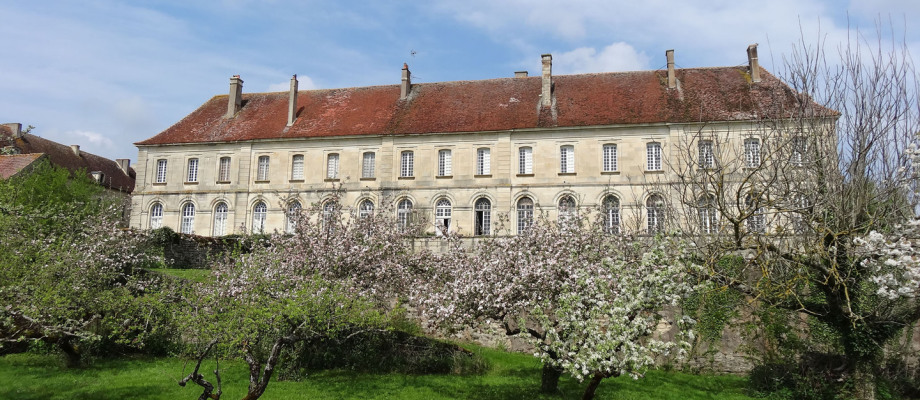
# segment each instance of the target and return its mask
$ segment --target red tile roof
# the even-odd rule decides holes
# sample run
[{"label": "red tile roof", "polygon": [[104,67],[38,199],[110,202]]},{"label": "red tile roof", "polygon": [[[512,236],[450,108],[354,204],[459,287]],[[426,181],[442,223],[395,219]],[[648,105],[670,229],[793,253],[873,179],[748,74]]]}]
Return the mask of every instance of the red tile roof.
[{"label": "red tile roof", "polygon": [[414,84],[407,100],[400,100],[400,85],[300,91],[298,95],[298,117],[293,126],[287,127],[288,92],[243,94],[243,108],[235,118],[225,119],[228,95],[215,96],[179,122],[154,137],[135,143],[139,145],[151,145],[357,135],[389,135],[491,131],[548,127],[572,127],[623,124],[744,120],[771,115],[782,109],[782,104],[794,101],[795,93],[770,73],[762,70],[762,82],[751,85],[748,67],[677,69],[679,88],[668,90],[666,71],[647,71],[553,76],[555,110],[539,110],[542,77],[517,78]]},{"label": "red tile roof", "polygon": [[129,193],[133,191],[135,183],[135,171],[129,167],[127,175],[115,161],[83,151],[78,155],[68,146],[30,134],[23,134],[18,138],[12,138],[12,130],[4,126],[0,126],[0,147],[13,146],[22,154],[45,154],[52,164],[65,168],[73,172],[83,169],[88,175],[96,170],[102,172],[104,176],[102,184],[107,188]]},{"label": "red tile roof", "polygon": [[0,179],[7,179],[17,174],[24,169],[30,166],[37,160],[44,156],[44,154],[38,153],[34,154],[0,155]]}]

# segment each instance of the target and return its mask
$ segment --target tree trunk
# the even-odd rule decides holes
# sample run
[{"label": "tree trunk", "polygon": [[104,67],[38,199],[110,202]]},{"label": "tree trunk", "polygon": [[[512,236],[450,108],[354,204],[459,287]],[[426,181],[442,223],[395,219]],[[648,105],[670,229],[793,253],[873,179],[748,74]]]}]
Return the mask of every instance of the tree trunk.
[{"label": "tree trunk", "polygon": [[544,363],[542,368],[541,385],[541,393],[554,394],[558,392],[558,383],[563,370],[560,368]]},{"label": "tree trunk", "polygon": [[853,371],[853,381],[855,388],[855,394],[857,399],[864,400],[876,400],[876,377],[870,363],[857,363]]},{"label": "tree trunk", "polygon": [[604,377],[603,375],[599,374],[595,374],[590,381],[583,395],[582,400],[591,400],[594,398],[596,390]]},{"label": "tree trunk", "polygon": [[80,366],[81,362],[81,355],[78,350],[74,347],[72,342],[70,338],[66,337],[56,341],[59,347],[65,355],[66,359],[67,367],[76,367]]}]

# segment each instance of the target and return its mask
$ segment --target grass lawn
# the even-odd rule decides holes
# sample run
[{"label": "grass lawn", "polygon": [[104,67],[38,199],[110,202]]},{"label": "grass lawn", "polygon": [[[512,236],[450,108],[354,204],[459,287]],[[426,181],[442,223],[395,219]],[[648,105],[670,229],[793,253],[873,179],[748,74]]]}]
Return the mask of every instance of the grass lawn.
[{"label": "grass lawn", "polygon": [[[483,375],[432,375],[366,374],[347,371],[324,371],[313,374],[301,381],[272,381],[261,399],[579,399],[585,385],[564,377],[560,386],[562,394],[554,396],[539,396],[540,362],[532,356],[476,348],[491,363],[492,369]],[[0,357],[0,399],[99,399],[196,399],[202,391],[196,386],[180,387],[175,383],[195,366],[192,362],[174,358],[146,358],[98,361],[89,367],[78,369],[65,369],[58,357],[51,355],[18,354]],[[603,380],[595,398],[602,399],[750,399],[744,393],[745,379],[740,377],[695,375],[672,372],[650,371],[644,379],[634,380],[627,377]],[[243,397],[248,381],[247,368],[243,362],[221,362],[224,399],[239,399]],[[206,379],[214,383],[213,360],[201,367]]]},{"label": "grass lawn", "polygon": [[195,282],[203,282],[210,279],[211,270],[207,269],[181,269],[159,268],[151,268],[150,271]]}]

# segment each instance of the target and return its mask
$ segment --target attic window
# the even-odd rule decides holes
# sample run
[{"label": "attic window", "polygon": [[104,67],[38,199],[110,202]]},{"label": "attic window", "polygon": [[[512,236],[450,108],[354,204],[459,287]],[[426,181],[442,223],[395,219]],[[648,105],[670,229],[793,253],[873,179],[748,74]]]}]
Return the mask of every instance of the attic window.
[{"label": "attic window", "polygon": [[93,171],[92,170],[91,175],[94,181],[98,183],[102,183],[104,181],[105,175],[100,171]]}]

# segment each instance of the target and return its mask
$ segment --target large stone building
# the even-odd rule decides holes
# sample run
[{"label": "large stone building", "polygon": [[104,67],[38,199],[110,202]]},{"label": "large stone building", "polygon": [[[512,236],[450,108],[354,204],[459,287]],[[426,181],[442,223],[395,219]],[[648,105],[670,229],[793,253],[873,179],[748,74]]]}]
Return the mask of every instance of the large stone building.
[{"label": "large stone building", "polygon": [[568,209],[599,207],[611,229],[644,232],[661,229],[669,197],[662,187],[672,181],[672,163],[678,159],[679,147],[693,137],[703,164],[713,154],[713,144],[706,135],[731,135],[730,145],[739,147],[748,161],[759,159],[758,114],[775,106],[777,93],[791,93],[787,86],[758,66],[755,46],[748,48],[748,66],[674,69],[673,51],[668,51],[666,70],[552,76],[552,57],[544,54],[541,76],[529,77],[525,71],[502,79],[412,84],[406,65],[399,85],[298,91],[295,75],[289,92],[243,94],[240,76],[231,77],[229,95],[217,95],[179,122],[153,137],[138,143],[137,186],[133,196],[132,226],[143,228],[166,226],[189,234],[222,235],[247,230],[286,230],[288,210],[328,201],[337,187],[344,191],[341,204],[364,213],[381,209],[382,202],[392,204],[399,224],[416,217],[428,221],[429,234],[444,229],[470,235],[495,234],[497,216],[506,214],[510,233],[525,228],[541,210],[551,218]]}]

